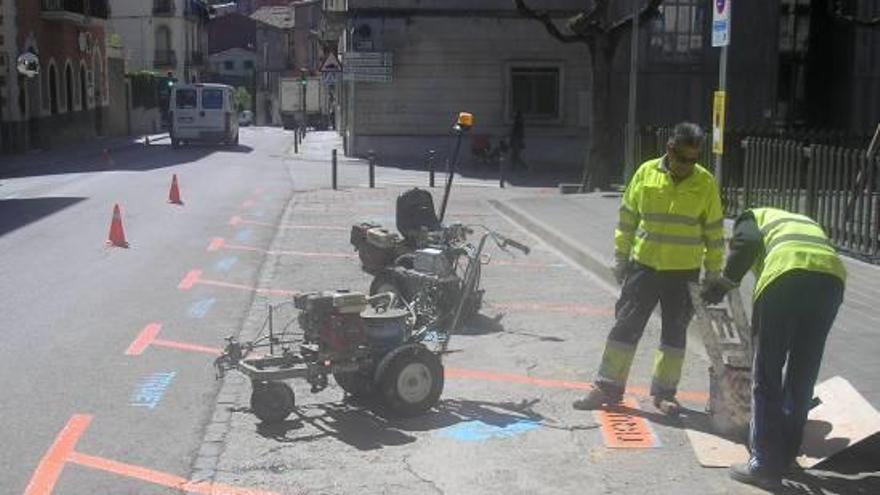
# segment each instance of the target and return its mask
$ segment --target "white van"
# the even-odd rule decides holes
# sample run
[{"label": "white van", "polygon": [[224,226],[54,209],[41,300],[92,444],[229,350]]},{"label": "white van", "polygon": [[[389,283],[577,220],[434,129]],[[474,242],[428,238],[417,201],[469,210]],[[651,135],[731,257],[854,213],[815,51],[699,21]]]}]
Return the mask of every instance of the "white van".
[{"label": "white van", "polygon": [[170,100],[171,129],[170,134],[172,146],[180,146],[183,142],[204,141],[221,142],[225,144],[237,145],[239,141],[239,125],[233,95],[233,88],[227,85],[207,84],[180,84],[173,87]]}]

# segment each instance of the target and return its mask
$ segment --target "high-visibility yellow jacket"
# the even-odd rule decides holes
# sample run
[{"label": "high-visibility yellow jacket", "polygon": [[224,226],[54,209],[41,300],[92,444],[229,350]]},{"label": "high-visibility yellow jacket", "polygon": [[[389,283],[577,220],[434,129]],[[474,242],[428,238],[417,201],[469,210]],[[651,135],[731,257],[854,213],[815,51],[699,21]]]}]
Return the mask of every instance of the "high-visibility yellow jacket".
[{"label": "high-visibility yellow jacket", "polygon": [[773,208],[757,208],[750,210],[763,237],[764,255],[758,257],[753,268],[757,280],[754,292],[755,301],[767,286],[783,274],[792,270],[804,270],[829,274],[837,277],[846,282],[846,269],[830,242],[821,226],[809,217]]},{"label": "high-visibility yellow jacket", "polygon": [[617,256],[630,257],[639,263],[658,270],[676,270],[699,269],[703,263],[706,270],[716,272],[721,270],[724,250],[723,227],[723,215],[718,187],[712,174],[700,165],[696,165],[691,176],[675,184],[664,165],[665,156],[642,164],[631,179],[624,194],[615,235],[615,251]]}]

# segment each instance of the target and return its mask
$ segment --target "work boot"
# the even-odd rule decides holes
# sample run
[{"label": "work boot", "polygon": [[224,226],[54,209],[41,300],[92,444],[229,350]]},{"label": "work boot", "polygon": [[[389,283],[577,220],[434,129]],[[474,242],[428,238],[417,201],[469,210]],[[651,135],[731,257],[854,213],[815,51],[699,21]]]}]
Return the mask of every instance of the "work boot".
[{"label": "work boot", "polygon": [[653,402],[654,407],[666,415],[672,417],[677,417],[682,409],[680,403],[673,397],[659,397],[655,396]]},{"label": "work boot", "polygon": [[623,396],[611,394],[598,387],[595,387],[584,397],[573,402],[572,407],[578,410],[593,410],[600,409],[604,406],[613,406],[619,404]]},{"label": "work boot", "polygon": [[731,466],[729,472],[730,477],[736,481],[758,487],[768,491],[776,490],[782,486],[782,477],[778,472],[756,466],[751,460],[749,463],[736,464]]}]

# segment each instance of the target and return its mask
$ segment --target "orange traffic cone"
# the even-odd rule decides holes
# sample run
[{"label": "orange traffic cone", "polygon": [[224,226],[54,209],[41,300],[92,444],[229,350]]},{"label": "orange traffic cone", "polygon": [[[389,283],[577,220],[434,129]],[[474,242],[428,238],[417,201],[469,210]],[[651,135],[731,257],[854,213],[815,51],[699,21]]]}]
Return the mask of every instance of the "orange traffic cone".
[{"label": "orange traffic cone", "polygon": [[168,202],[174,204],[182,205],[183,203],[181,200],[177,177],[174,173],[169,193],[169,197]]},{"label": "orange traffic cone", "polygon": [[106,244],[112,246],[127,248],[129,245],[125,238],[122,222],[121,212],[118,204],[114,205],[112,220],[110,228],[109,237]]}]

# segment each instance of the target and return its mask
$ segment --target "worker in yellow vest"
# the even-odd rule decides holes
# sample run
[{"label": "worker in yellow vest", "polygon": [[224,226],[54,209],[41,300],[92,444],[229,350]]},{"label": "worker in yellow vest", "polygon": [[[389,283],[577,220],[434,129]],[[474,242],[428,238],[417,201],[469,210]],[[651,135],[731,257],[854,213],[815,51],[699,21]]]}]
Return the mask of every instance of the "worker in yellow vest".
[{"label": "worker in yellow vest", "polygon": [[651,314],[659,302],[662,310],[661,343],[655,355],[651,393],[655,407],[669,415],[677,415],[681,407],[675,397],[683,365],[686,343],[686,330],[693,313],[687,283],[699,281],[701,267],[705,266],[708,279],[720,276],[724,249],[722,211],[718,187],[712,174],[697,163],[705,137],[701,127],[690,123],[680,123],[674,129],[664,156],[642,164],[631,179],[623,196],[615,238],[615,264],[612,270],[622,289],[616,305],[616,321],[608,337],[593,389],[583,398],[574,402],[574,409],[588,410],[616,404],[622,399],[636,348]]},{"label": "worker in yellow vest", "polygon": [[756,208],[743,213],[736,221],[728,259],[722,276],[703,285],[702,297],[709,304],[719,303],[726,292],[736,287],[751,266],[756,276],[752,321],[755,353],[753,370],[752,415],[749,438],[751,455],[749,462],[731,467],[730,476],[736,480],[771,490],[780,486],[782,474],[793,466],[799,452],[807,416],[827,337],[843,298],[846,273],[844,266],[820,225],[808,217],[773,208]]}]

